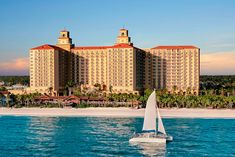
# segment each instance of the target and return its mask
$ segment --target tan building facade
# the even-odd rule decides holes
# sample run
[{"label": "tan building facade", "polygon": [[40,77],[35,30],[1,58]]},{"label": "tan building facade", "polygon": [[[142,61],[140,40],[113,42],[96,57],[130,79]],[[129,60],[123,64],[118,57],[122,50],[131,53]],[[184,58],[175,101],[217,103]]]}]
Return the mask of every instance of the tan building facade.
[{"label": "tan building facade", "polygon": [[144,75],[144,58],[145,53],[144,51],[133,46],[131,39],[128,35],[128,30],[124,29],[121,29],[115,45],[111,46],[98,46],[80,47],[76,47],[70,50],[74,55],[75,74],[74,81],[77,84],[85,84],[90,86],[94,86],[96,84],[100,84],[104,87],[107,92],[124,93],[139,93],[139,91],[143,90],[144,86],[142,79]]},{"label": "tan building facade", "polygon": [[65,30],[61,31],[56,46],[50,45],[44,45],[30,49],[30,89],[43,93],[48,93],[51,88],[54,95],[62,94],[65,89],[66,84],[70,81],[77,85],[84,85],[92,88],[97,84],[101,85],[103,90],[108,93],[138,93],[147,88],[166,89],[170,91],[174,90],[186,92],[190,90],[196,94],[198,93],[199,87],[199,70],[200,50],[193,46],[161,46],[150,49],[140,49],[134,46],[126,29],[120,29],[115,44],[110,46],[74,46],[72,43],[69,32]]},{"label": "tan building facade", "polygon": [[29,61],[30,66],[30,91],[54,95],[58,95],[58,92],[62,89],[63,89],[69,79],[68,68],[68,60],[69,56],[68,51],[67,51],[56,46],[50,45],[44,45],[30,49],[30,63]]},{"label": "tan building facade", "polygon": [[173,92],[185,94],[193,94],[197,95],[199,92],[199,87],[200,65],[200,49],[194,46],[158,46],[150,49],[151,60],[152,64],[151,75],[153,81],[151,85],[153,88],[160,89],[165,89],[169,91],[169,92]]}]

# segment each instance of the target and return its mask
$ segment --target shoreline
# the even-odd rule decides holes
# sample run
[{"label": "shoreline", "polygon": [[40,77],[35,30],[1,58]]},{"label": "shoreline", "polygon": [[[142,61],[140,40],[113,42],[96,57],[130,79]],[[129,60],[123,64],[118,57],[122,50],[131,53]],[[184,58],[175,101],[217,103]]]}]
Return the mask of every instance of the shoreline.
[{"label": "shoreline", "polygon": [[[144,115],[144,109],[121,108],[120,108],[0,108],[0,116],[24,116],[55,117],[115,117],[119,118],[138,117],[143,117]],[[161,116],[164,118],[231,118],[235,118],[235,110],[231,109],[189,109],[185,108],[179,109],[173,108],[171,109],[160,109]]]}]

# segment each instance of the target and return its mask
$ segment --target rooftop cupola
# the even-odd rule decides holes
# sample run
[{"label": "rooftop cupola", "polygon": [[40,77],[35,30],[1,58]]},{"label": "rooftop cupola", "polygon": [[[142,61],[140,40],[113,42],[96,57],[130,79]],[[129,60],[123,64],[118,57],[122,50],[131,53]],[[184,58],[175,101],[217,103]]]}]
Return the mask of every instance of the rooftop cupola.
[{"label": "rooftop cupola", "polygon": [[124,29],[120,29],[119,34],[117,38],[116,44],[123,44],[134,45],[131,43],[131,39],[128,35],[128,30],[123,28]]},{"label": "rooftop cupola", "polygon": [[64,29],[65,30],[60,31],[60,35],[58,39],[57,46],[62,48],[68,51],[70,51],[70,50],[74,45],[72,43],[72,39],[70,37],[70,32]]}]

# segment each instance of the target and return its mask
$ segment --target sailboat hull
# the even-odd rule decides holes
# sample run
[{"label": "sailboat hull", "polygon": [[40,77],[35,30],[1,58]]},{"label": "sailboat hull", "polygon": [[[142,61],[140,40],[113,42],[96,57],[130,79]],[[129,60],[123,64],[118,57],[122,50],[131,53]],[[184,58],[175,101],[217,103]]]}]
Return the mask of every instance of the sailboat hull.
[{"label": "sailboat hull", "polygon": [[173,141],[173,137],[171,136],[167,136],[166,139],[167,142],[172,142]]},{"label": "sailboat hull", "polygon": [[168,136],[163,134],[147,133],[138,133],[134,135],[133,138],[130,139],[129,142],[145,142],[152,143],[150,142],[155,143],[164,143],[172,141],[174,139],[170,136]]},{"label": "sailboat hull", "polygon": [[135,138],[131,138],[129,141],[129,142],[144,143],[166,143],[166,139],[162,138],[156,138],[148,137],[150,138],[146,137],[133,137]]}]

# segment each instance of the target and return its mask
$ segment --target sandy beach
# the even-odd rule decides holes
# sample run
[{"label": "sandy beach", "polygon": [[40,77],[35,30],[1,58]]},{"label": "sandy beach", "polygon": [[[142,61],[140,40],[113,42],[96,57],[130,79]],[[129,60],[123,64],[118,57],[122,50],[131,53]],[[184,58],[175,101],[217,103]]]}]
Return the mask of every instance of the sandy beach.
[{"label": "sandy beach", "polygon": [[[143,117],[144,115],[144,109],[119,108],[88,108],[80,109],[82,108],[77,109],[73,108],[0,108],[0,114],[1,116],[5,115],[24,116],[78,116],[99,117]],[[184,118],[235,118],[235,110],[227,109],[160,109],[160,112],[163,117]]]}]

